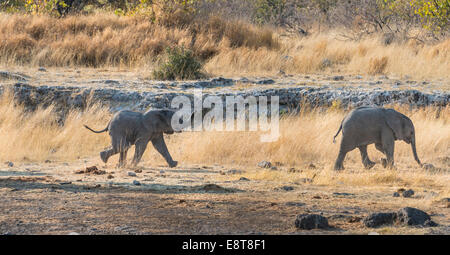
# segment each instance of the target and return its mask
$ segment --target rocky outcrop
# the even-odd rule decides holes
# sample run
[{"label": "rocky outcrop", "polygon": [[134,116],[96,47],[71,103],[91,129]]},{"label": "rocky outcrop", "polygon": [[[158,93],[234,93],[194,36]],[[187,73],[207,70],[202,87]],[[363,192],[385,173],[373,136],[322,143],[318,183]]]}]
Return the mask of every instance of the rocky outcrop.
[{"label": "rocky outcrop", "polygon": [[[60,108],[84,108],[91,103],[98,102],[109,107],[114,111],[124,108],[143,111],[150,108],[163,108],[170,107],[171,100],[176,96],[183,95],[193,98],[194,90],[191,88],[209,88],[217,86],[224,87],[234,86],[235,80],[221,78],[216,78],[208,81],[186,82],[175,82],[165,85],[164,91],[139,91],[110,88],[98,88],[75,86],[32,86],[23,82],[19,82],[11,86],[14,96],[20,104],[24,104],[27,108],[34,109],[38,106],[46,107],[53,103]],[[416,90],[395,90],[385,91],[374,89],[370,90],[364,89],[333,88],[328,86],[318,86],[272,87],[265,85],[243,90],[222,90],[203,92],[203,96],[212,95],[219,96],[225,101],[226,96],[240,96],[244,97],[253,96],[258,100],[258,96],[267,96],[270,103],[270,96],[279,96],[280,109],[294,109],[305,103],[312,106],[319,107],[339,106],[345,108],[351,108],[363,105],[372,105],[381,106],[394,103],[408,105],[414,107],[433,106],[445,106],[450,104],[450,93],[444,92],[426,93]],[[271,84],[273,80],[251,81],[255,84]],[[4,91],[7,86],[0,86],[0,94]],[[167,86],[172,87],[176,86],[178,90],[167,88]]]}]

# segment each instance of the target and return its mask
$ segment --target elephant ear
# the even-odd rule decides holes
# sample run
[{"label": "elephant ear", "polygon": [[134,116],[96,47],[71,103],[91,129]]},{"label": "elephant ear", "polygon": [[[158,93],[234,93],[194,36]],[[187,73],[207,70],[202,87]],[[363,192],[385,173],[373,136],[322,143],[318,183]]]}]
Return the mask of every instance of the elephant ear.
[{"label": "elephant ear", "polygon": [[173,130],[171,126],[171,119],[173,115],[170,110],[153,110],[145,114],[144,119],[144,127],[152,132],[163,132],[168,134],[172,134]]},{"label": "elephant ear", "polygon": [[403,140],[403,133],[404,125],[404,120],[403,115],[392,109],[385,109],[385,114],[384,116],[386,123],[390,128],[393,132],[395,140]]},{"label": "elephant ear", "polygon": [[157,124],[157,129],[165,133],[169,134],[173,134],[174,132],[173,128],[172,127],[171,122],[173,115],[174,112],[169,110],[159,110],[161,111],[157,111],[156,116],[159,120],[159,121]]}]

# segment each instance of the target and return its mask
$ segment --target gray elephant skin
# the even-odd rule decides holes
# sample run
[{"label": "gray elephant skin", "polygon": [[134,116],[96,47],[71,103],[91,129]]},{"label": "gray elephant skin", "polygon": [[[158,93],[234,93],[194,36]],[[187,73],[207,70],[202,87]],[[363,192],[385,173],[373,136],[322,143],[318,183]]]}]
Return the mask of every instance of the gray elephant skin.
[{"label": "gray elephant skin", "polygon": [[381,160],[384,167],[393,168],[394,164],[394,148],[396,140],[402,140],[411,145],[412,151],[415,159],[419,165],[422,165],[417,155],[416,148],[415,129],[412,121],[406,116],[392,109],[373,107],[360,107],[351,111],[343,120],[338,131],[334,137],[333,144],[338,133],[342,130],[342,137],[338,156],[335,163],[334,170],[340,170],[344,169],[343,162],[345,157],[348,152],[358,148],[360,152],[363,164],[366,169],[372,168],[376,164],[369,159],[367,152],[367,146],[371,144],[375,144],[376,149],[384,154],[387,158]]},{"label": "gray elephant skin", "polygon": [[170,167],[176,167],[178,162],[173,160],[167,148],[163,134],[173,134],[174,131],[171,125],[171,119],[175,111],[167,109],[160,109],[156,110],[150,110],[144,113],[123,110],[116,113],[111,120],[106,128],[97,132],[86,125],[83,125],[91,131],[97,133],[109,131],[113,148],[100,152],[100,157],[105,164],[111,156],[120,152],[120,155],[118,167],[122,167],[126,165],[127,150],[133,145],[135,145],[135,153],[131,165],[136,166],[139,162],[150,140],[154,147],[164,158]]}]

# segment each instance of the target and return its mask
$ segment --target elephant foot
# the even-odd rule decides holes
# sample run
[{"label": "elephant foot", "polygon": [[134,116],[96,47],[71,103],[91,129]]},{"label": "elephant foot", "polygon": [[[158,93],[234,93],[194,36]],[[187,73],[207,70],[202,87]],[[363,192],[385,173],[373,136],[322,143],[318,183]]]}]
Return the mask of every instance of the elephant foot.
[{"label": "elephant foot", "polygon": [[393,161],[392,163],[389,163],[387,159],[383,158],[382,157],[381,162],[383,167],[388,169],[395,170],[396,170],[396,166],[395,168]]},{"label": "elephant foot", "polygon": [[107,152],[106,151],[102,151],[101,153],[100,151],[100,157],[102,161],[106,164],[108,159],[107,154]]},{"label": "elephant foot", "polygon": [[365,169],[370,169],[377,163],[370,161],[366,162],[364,164]]},{"label": "elephant foot", "polygon": [[169,167],[172,168],[172,167],[176,167],[178,163],[177,161],[173,161],[169,163]]},{"label": "elephant foot", "polygon": [[386,168],[387,166],[387,159],[383,158],[382,157],[381,161],[383,168]]},{"label": "elephant foot", "polygon": [[345,169],[342,164],[340,165],[336,164],[334,167],[335,172],[336,171],[340,171]]},{"label": "elephant foot", "polygon": [[126,166],[126,162],[119,162],[116,166],[116,168],[124,168]]}]

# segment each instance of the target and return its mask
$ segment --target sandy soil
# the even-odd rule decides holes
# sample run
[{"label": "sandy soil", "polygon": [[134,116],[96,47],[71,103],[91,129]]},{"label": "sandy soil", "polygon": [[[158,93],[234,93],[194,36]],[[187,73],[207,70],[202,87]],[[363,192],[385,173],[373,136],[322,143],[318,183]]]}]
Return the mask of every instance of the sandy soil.
[{"label": "sandy soil", "polygon": [[[255,167],[246,169],[211,165],[181,165],[175,168],[168,168],[164,166],[152,166],[150,162],[144,161],[135,169],[115,169],[115,156],[105,166],[96,156],[75,162],[19,163],[1,167],[0,172],[0,234],[68,234],[74,232],[82,234],[366,234],[373,232],[384,234],[450,234],[450,213],[447,203],[432,200],[442,191],[435,187],[425,188],[414,188],[415,196],[408,198],[391,196],[398,187],[390,185],[354,186],[345,185],[331,186],[314,184],[314,180],[302,182],[289,182],[272,179],[256,178],[257,174],[266,171],[294,171],[281,166],[276,170],[268,170]],[[414,207],[426,211],[439,226],[430,228],[395,226],[384,226],[374,229],[365,227],[362,222],[363,217],[373,212],[396,211],[406,206]],[[297,230],[294,224],[296,216],[304,213],[317,213],[327,217],[332,228],[327,230]],[[91,166],[97,166],[100,174],[76,173]],[[448,173],[442,171],[437,178],[448,178]],[[370,171],[386,171],[377,166]],[[139,181],[141,185],[135,185],[132,181]],[[129,177],[129,172],[137,175]]]}]

